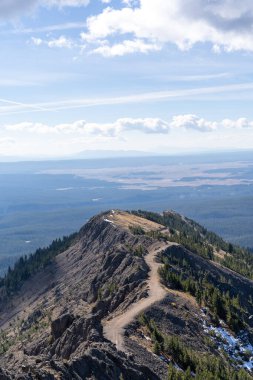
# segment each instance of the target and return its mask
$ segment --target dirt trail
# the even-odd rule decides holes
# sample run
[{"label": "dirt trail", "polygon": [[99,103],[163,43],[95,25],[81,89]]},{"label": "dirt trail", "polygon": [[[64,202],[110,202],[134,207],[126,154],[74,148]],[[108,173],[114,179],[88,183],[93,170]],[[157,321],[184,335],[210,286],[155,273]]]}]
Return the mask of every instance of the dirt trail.
[{"label": "dirt trail", "polygon": [[145,256],[145,260],[150,269],[148,283],[148,297],[141,300],[131,305],[131,306],[125,313],[105,322],[103,328],[103,332],[105,337],[109,340],[116,345],[117,350],[124,351],[124,331],[125,327],[131,323],[136,316],[156,302],[161,301],[166,295],[166,291],[160,282],[158,271],[159,268],[162,264],[156,262],[155,259],[158,253],[162,251],[171,245],[171,243],[163,244],[160,243],[159,245],[153,245],[149,251],[149,253]]}]

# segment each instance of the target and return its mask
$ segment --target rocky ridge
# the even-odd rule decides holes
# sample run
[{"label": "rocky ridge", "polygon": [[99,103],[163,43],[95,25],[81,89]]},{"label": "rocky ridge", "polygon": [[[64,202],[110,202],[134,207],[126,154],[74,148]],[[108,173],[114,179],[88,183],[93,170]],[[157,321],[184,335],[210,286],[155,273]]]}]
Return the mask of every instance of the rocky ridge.
[{"label": "rocky ridge", "polygon": [[[161,260],[164,254],[169,255],[172,251],[196,261],[199,268],[210,266],[209,270],[226,276],[230,275],[232,284],[239,284],[238,276],[212,262],[201,258],[173,242],[167,247],[172,231],[168,227],[140,216],[125,212],[112,210],[92,218],[80,231],[74,243],[70,248],[56,256],[51,263],[23,283],[20,290],[1,303],[0,326],[1,330],[0,345],[2,352],[0,360],[0,379],[106,379],[151,379],[167,379],[168,364],[175,359],[154,351],[153,338],[145,325],[141,324],[136,317],[127,327],[125,333],[125,349],[121,351],[104,335],[103,326],[111,320],[123,315],[134,305],[148,297],[149,267],[145,259],[152,248],[156,247]],[[194,297],[184,292],[178,291],[164,284],[166,291],[165,297],[145,310],[145,314],[164,334],[181,337],[184,342],[198,352],[220,356],[218,348],[208,343],[209,333],[203,323],[208,319]],[[247,294],[253,289],[251,281],[239,276],[243,285],[242,291]]]}]

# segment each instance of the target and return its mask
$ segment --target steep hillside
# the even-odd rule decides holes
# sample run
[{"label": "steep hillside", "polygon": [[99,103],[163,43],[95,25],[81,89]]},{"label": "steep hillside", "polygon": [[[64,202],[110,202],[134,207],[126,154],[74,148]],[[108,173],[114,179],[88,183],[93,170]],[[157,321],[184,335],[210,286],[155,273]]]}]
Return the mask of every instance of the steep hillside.
[{"label": "steep hillside", "polygon": [[168,212],[162,215],[143,212],[112,211],[95,216],[75,235],[55,242],[47,249],[37,251],[33,256],[20,260],[0,283],[0,365],[2,369],[0,379],[158,379],[253,379],[253,338],[252,261],[249,253],[227,243],[195,223],[174,213]]}]

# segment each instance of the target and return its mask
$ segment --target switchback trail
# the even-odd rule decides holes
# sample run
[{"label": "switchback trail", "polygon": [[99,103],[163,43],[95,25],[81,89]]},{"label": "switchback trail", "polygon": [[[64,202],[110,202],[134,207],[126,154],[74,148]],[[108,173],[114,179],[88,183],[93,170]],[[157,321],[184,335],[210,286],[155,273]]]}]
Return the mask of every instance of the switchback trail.
[{"label": "switchback trail", "polygon": [[167,293],[163,286],[161,285],[158,270],[162,265],[162,264],[155,261],[157,255],[162,251],[169,247],[173,243],[162,244],[157,247],[157,245],[152,246],[148,253],[145,257],[145,260],[150,269],[148,281],[148,297],[143,299],[133,304],[122,314],[104,323],[103,330],[104,336],[109,340],[116,345],[117,350],[124,351],[124,328],[128,325],[134,320],[136,316],[156,302],[160,301],[165,297]]}]

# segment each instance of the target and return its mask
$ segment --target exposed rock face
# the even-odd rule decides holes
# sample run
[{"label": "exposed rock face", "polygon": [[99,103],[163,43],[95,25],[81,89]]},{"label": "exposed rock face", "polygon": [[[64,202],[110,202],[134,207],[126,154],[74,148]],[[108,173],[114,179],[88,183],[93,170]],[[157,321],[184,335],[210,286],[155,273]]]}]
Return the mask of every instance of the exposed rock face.
[{"label": "exposed rock face", "polygon": [[112,344],[104,341],[101,323],[102,319],[116,312],[120,313],[135,301],[146,295],[146,281],[148,274],[148,267],[142,257],[135,254],[135,250],[141,245],[144,251],[152,244],[152,239],[145,236],[135,236],[129,232],[128,224],[123,228],[107,221],[109,217],[107,213],[95,217],[80,230],[78,242],[67,251],[57,256],[54,262],[36,275],[24,285],[18,295],[13,297],[4,308],[1,325],[8,330],[8,322],[22,320],[20,336],[17,341],[0,361],[4,367],[11,371],[11,378],[16,378],[17,374],[12,371],[19,372],[18,378],[31,379],[29,378],[54,379],[59,372],[63,379],[95,378],[102,379],[118,379],[122,373],[123,379],[157,379],[150,369],[140,367],[131,361],[123,354],[117,353]]},{"label": "exposed rock face", "polygon": [[51,334],[54,340],[55,340],[61,337],[62,335],[73,322],[75,318],[72,314],[67,313],[62,315],[51,323]]},{"label": "exposed rock face", "polygon": [[0,380],[9,380],[11,377],[5,372],[1,369],[0,370]]}]

